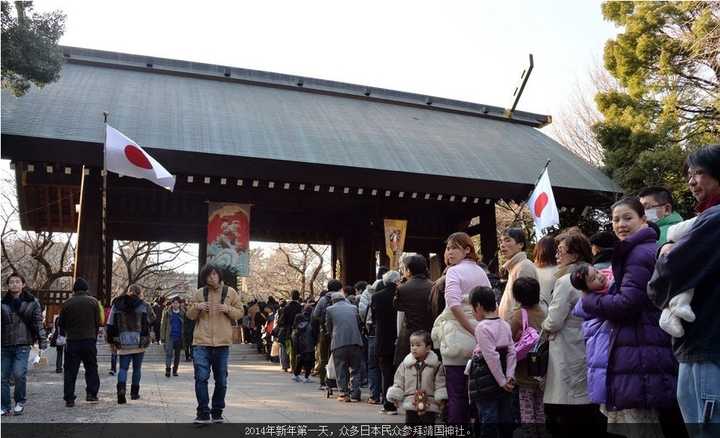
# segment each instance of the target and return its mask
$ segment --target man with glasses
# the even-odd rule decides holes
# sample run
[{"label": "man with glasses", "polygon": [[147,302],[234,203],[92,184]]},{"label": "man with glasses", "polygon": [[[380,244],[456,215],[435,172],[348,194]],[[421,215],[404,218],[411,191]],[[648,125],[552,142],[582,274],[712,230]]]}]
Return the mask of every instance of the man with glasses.
[{"label": "man with glasses", "polygon": [[673,211],[673,201],[671,192],[667,189],[662,187],[649,187],[642,190],[638,195],[642,204],[644,207],[647,220],[656,224],[660,230],[660,234],[657,241],[658,245],[663,245],[667,240],[667,232],[670,226],[674,225],[683,221],[683,219],[678,213]]}]

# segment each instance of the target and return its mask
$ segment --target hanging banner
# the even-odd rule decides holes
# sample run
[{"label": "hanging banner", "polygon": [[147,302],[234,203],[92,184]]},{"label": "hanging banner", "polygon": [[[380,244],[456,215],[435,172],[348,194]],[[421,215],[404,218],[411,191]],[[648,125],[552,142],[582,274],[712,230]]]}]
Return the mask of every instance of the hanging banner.
[{"label": "hanging banner", "polygon": [[390,264],[389,268],[392,270],[396,270],[399,268],[400,258],[403,253],[407,226],[407,220],[391,219],[384,219],[384,226],[386,249],[386,253],[390,259]]},{"label": "hanging banner", "polygon": [[210,202],[208,209],[207,256],[207,262],[212,264],[234,276],[249,277],[249,239],[250,217],[250,205],[229,203],[218,203]]}]

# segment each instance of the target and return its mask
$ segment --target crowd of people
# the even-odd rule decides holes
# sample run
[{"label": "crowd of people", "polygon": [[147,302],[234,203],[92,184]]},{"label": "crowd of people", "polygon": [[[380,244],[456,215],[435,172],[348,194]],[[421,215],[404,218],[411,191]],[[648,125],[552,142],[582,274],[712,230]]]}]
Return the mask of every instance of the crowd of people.
[{"label": "crowd of people", "polygon": [[[375,280],[346,285],[333,278],[317,299],[305,299],[296,290],[286,299],[242,304],[238,292],[222,284],[220,271],[209,265],[200,272],[201,287],[187,304],[178,299],[155,309],[142,299],[142,290],[134,285],[114,300],[106,321],[106,338],[120,358],[117,386],[118,403],[124,403],[129,364],[133,364],[131,399],[138,399],[143,351],[151,341],[150,327],[160,320],[156,333],[167,352],[166,376],[177,375],[182,348],[191,343],[198,403],[196,422],[221,422],[227,386],[228,347],[232,342],[232,324],[240,323],[243,342],[251,343],[295,383],[312,383],[314,376],[327,397],[335,389],[338,402],[378,404],[380,414],[395,415],[402,409],[408,424],[474,424],[479,437],[510,437],[518,427],[526,437],[569,436],[592,432],[674,437],[686,435],[684,423],[720,423],[720,324],[714,314],[720,306],[720,145],[693,152],[686,161],[689,188],[696,201],[696,216],[684,221],[674,209],[672,193],[663,187],[649,187],[637,196],[624,198],[611,205],[611,229],[587,236],[575,226],[541,238],[528,258],[530,241],[522,228],[510,228],[501,232],[500,245],[505,284],[483,266],[470,236],[459,231],[447,237],[444,258],[446,268],[439,280],[431,281],[426,258],[416,253],[405,256],[398,271],[380,267]],[[24,278],[15,272],[6,279],[9,291],[2,299],[2,413],[23,413],[27,351],[34,342],[45,343],[39,304],[24,288]],[[64,341],[65,402],[72,407],[79,362],[85,366],[87,401],[97,400],[96,334],[104,319],[97,301],[87,294],[87,284],[79,278],[55,325]],[[15,378],[15,408],[11,407],[8,380]],[[216,383],[211,400],[207,392],[211,370]],[[619,430],[617,425],[644,424],[644,428]],[[688,431],[702,437],[703,428]]]}]

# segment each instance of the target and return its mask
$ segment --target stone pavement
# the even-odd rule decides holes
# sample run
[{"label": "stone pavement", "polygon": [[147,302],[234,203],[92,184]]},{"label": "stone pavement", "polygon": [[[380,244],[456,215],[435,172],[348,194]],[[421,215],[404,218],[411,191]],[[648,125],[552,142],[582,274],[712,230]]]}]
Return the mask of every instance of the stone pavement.
[{"label": "stone pavement", "polygon": [[[142,366],[141,400],[130,401],[128,383],[128,404],[117,405],[115,393],[116,377],[108,375],[110,353],[99,345],[100,403],[90,405],[84,401],[84,375],[81,367],[76,386],[77,399],[75,408],[66,408],[62,399],[63,375],[54,373],[55,348],[48,349],[49,367],[29,370],[27,402],[24,415],[16,417],[2,417],[2,423],[185,423],[193,421],[196,407],[192,363],[181,361],[178,377],[165,378],[164,373],[164,355],[159,345],[152,345],[146,353],[146,360]],[[317,390],[319,383],[306,384],[292,382],[290,373],[284,373],[277,364],[271,364],[255,353],[251,345],[234,345],[231,350],[225,416],[229,422],[240,423],[353,422],[404,422],[404,415],[390,416],[378,414],[380,406],[367,404],[368,390],[363,388],[362,403],[340,403],[333,398],[327,399],[324,391]],[[211,378],[210,391],[212,395],[213,382]]]}]

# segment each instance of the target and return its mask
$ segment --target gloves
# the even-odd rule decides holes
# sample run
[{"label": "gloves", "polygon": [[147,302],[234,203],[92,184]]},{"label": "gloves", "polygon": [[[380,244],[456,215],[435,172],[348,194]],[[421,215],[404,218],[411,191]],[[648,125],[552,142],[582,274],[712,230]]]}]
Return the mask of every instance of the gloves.
[{"label": "gloves", "polygon": [[663,310],[660,319],[659,324],[662,329],[673,337],[678,338],[684,336],[684,330],[682,326],[681,319],[690,322],[694,322],[695,316],[690,305],[694,295],[694,290],[690,289],[672,298],[668,304],[667,308]]}]

